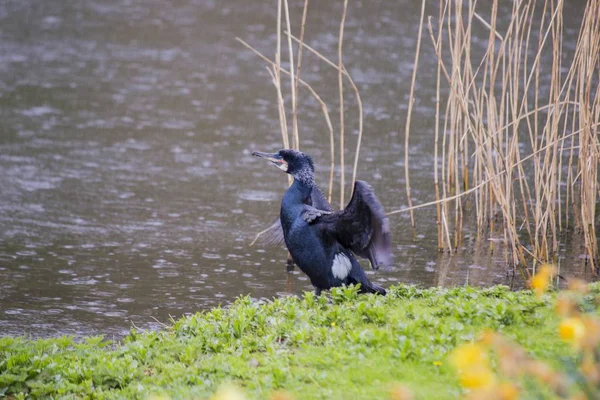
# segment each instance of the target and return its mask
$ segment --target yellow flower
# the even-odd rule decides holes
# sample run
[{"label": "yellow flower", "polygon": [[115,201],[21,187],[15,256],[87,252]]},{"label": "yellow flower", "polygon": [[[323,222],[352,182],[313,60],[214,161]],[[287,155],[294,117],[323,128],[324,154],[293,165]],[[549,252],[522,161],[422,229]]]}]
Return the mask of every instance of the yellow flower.
[{"label": "yellow flower", "polygon": [[559,326],[559,334],[562,339],[572,344],[573,346],[578,347],[580,346],[581,342],[585,335],[585,326],[581,319],[576,317],[567,318],[562,321]]},{"label": "yellow flower", "polygon": [[336,325],[336,323],[335,322],[331,322],[331,327],[335,327]]},{"label": "yellow flower", "polygon": [[487,355],[484,349],[481,345],[473,343],[466,343],[456,348],[450,355],[450,360],[456,369],[463,370],[475,367],[488,367],[488,362]]},{"label": "yellow flower", "polygon": [[450,356],[450,361],[458,371],[459,379],[461,386],[471,389],[487,388],[495,383],[495,377],[490,368],[486,350],[481,344],[467,343],[456,348]]},{"label": "yellow flower", "polygon": [[532,288],[535,292],[538,297],[542,295],[548,288],[551,279],[554,272],[554,267],[548,264],[543,264],[539,269],[537,274],[531,278],[530,284]]},{"label": "yellow flower", "polygon": [[459,380],[462,387],[470,389],[476,389],[487,388],[491,386],[495,383],[495,377],[491,370],[487,367],[471,367],[468,369],[459,372]]},{"label": "yellow flower", "polygon": [[434,366],[438,367],[442,365],[442,362],[440,361],[434,361],[433,364]]}]

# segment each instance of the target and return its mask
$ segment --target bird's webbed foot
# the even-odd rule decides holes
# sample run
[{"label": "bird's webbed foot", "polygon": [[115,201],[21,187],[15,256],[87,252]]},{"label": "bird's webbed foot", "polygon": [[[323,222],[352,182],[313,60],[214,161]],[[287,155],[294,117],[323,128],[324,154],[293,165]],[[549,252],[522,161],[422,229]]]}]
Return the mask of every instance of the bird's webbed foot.
[{"label": "bird's webbed foot", "polygon": [[333,212],[322,210],[320,210],[313,207],[307,207],[303,213],[302,212],[302,217],[305,222],[309,223],[309,224],[313,222],[318,218],[324,215],[330,214]]},{"label": "bird's webbed foot", "polygon": [[315,294],[316,296],[320,296],[322,291],[322,289],[320,288],[315,288]]}]

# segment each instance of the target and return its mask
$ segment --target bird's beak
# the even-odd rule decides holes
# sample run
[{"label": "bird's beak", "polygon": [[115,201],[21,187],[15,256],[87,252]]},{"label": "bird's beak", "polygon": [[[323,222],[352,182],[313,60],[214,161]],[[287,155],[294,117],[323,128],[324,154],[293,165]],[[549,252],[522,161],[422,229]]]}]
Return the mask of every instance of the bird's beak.
[{"label": "bird's beak", "polygon": [[251,154],[254,156],[267,159],[268,160],[275,163],[279,163],[282,158],[278,153],[267,153],[255,151]]},{"label": "bird's beak", "polygon": [[287,171],[287,163],[279,153],[265,153],[261,152],[255,151],[251,155],[255,156],[269,160],[279,168],[285,171]]}]

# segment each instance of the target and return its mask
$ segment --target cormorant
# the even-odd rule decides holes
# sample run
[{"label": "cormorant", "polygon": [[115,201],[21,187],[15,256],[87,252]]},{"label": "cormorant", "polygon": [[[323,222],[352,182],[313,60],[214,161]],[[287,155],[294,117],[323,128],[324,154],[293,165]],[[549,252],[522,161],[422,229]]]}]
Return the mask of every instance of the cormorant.
[{"label": "cormorant", "polygon": [[[382,264],[387,264],[391,257],[391,238],[388,219],[372,188],[365,181],[355,181],[353,196],[344,210],[333,211],[322,192],[314,183],[314,164],[309,156],[296,150],[284,149],[276,153],[253,152],[252,155],[267,159],[281,169],[294,177],[294,181],[283,196],[279,220],[284,241],[293,259],[300,269],[309,277],[317,295],[324,289],[344,285],[361,283],[361,292],[386,294],[385,289],[370,282],[353,254],[369,259],[374,270]],[[277,223],[271,228],[277,228]]]}]

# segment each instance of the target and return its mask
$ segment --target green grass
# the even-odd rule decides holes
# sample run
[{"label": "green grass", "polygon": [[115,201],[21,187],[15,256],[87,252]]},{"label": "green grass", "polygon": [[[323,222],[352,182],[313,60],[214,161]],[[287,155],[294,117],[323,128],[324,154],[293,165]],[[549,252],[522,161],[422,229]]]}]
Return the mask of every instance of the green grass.
[{"label": "green grass", "polygon": [[[98,336],[79,341],[67,337],[39,340],[16,338],[0,338],[0,395],[18,398],[60,397],[65,398],[144,398],[151,394],[168,395],[174,398],[207,398],[224,382],[230,381],[241,387],[252,398],[266,398],[277,389],[283,389],[299,399],[388,398],[390,386],[399,383],[410,388],[419,399],[457,398],[461,393],[454,372],[446,360],[448,353],[459,344],[474,339],[485,328],[492,328],[525,347],[532,356],[560,368],[564,357],[571,357],[570,349],[558,339],[556,329],[559,320],[554,311],[555,294],[550,294],[538,299],[528,291],[512,292],[501,286],[485,289],[466,287],[421,289],[410,286],[391,287],[388,296],[357,295],[355,288],[338,288],[328,297],[315,297],[311,292],[299,297],[279,298],[269,302],[256,302],[247,297],[241,298],[228,308],[219,308],[175,321],[171,328],[158,332],[139,333],[134,330],[121,342],[111,343]],[[599,296],[595,286],[592,296]]]}]

